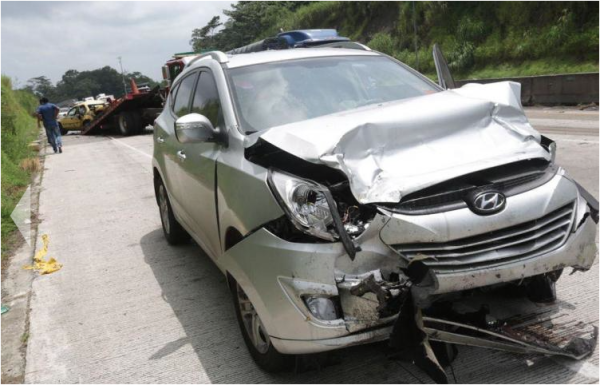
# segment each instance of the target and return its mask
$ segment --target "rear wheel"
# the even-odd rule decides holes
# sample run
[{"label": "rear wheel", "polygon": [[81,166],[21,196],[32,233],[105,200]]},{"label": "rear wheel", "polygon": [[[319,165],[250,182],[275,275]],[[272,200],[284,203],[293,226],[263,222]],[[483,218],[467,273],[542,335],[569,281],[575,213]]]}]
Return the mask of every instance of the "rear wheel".
[{"label": "rear wheel", "polygon": [[145,131],[145,127],[144,122],[142,116],[139,112],[135,111],[133,111],[134,121],[135,119],[136,134],[141,134]]},{"label": "rear wheel", "polygon": [[240,326],[244,341],[252,357],[259,367],[269,372],[279,372],[291,369],[294,359],[294,355],[287,355],[279,353],[272,344],[269,336],[262,322],[253,305],[243,290],[237,282],[233,282],[233,299],[237,318]]},{"label": "rear wheel", "polygon": [[136,118],[135,112],[129,111],[124,112],[120,113],[118,118],[119,128],[120,133],[125,136],[128,136],[136,134],[138,130],[138,125],[139,121]]},{"label": "rear wheel", "polygon": [[185,230],[177,221],[174,216],[165,186],[161,181],[158,186],[156,192],[162,226],[164,235],[170,245],[176,245],[188,242],[190,238],[189,234]]}]

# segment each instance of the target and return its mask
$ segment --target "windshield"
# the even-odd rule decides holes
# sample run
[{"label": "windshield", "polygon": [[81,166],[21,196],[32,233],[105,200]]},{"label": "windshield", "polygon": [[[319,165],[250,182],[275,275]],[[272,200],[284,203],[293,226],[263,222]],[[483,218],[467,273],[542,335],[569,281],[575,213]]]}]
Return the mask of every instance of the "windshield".
[{"label": "windshield", "polygon": [[242,67],[229,70],[229,76],[235,104],[243,129],[247,133],[259,131],[277,126],[309,119],[373,104],[409,98],[437,92],[438,88],[392,60],[383,57],[350,56],[344,57],[333,57],[304,59]]}]

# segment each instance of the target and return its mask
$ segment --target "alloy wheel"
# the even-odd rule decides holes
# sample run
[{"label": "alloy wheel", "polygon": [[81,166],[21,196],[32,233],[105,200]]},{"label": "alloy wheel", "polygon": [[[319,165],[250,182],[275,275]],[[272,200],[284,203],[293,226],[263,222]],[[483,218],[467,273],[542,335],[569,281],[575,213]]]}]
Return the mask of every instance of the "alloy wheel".
[{"label": "alloy wheel", "polygon": [[167,195],[165,187],[161,184],[159,187],[159,192],[158,196],[160,213],[163,226],[167,234],[171,233],[170,232],[169,209]]},{"label": "alloy wheel", "polygon": [[244,292],[238,284],[237,287],[238,305],[245,329],[250,340],[259,353],[264,354],[269,350],[270,344],[270,339],[263,324],[254,307]]}]

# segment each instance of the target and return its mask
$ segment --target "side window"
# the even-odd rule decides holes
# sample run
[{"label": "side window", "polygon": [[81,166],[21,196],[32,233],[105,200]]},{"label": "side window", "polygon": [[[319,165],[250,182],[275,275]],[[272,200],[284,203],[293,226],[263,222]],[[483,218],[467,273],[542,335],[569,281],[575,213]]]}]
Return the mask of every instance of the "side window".
[{"label": "side window", "polygon": [[195,73],[188,76],[181,81],[176,94],[175,100],[173,106],[173,112],[179,117],[183,116],[189,113],[189,106],[190,98],[192,94],[196,80],[198,76],[198,73]]},{"label": "side window", "polygon": [[171,90],[170,91],[170,104],[172,110],[174,105],[176,95],[179,88],[180,83],[176,84],[178,85],[173,86]]},{"label": "side window", "polygon": [[202,72],[195,92],[191,111],[205,116],[210,120],[214,127],[218,127],[221,119],[221,107],[217,87],[212,74],[208,72]]},{"label": "side window", "polygon": [[75,116],[77,114],[78,108],[76,107],[74,107],[70,109],[68,113],[68,116]]}]

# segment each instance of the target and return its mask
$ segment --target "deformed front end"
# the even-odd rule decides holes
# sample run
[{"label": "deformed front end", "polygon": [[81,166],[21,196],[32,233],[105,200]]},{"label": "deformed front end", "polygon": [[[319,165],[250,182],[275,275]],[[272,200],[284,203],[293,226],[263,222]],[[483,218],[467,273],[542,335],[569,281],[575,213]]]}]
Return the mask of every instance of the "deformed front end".
[{"label": "deformed front end", "polygon": [[[495,92],[492,102],[484,100],[480,88],[459,92],[447,91],[428,98],[426,111],[445,111],[445,115],[424,114],[425,103],[415,99],[312,120],[310,127],[301,129],[292,124],[254,135],[247,143],[246,159],[269,170],[265,182],[285,214],[251,233],[224,254],[221,262],[240,284],[256,308],[277,351],[290,354],[311,353],[396,337],[398,328],[417,328],[421,338],[414,341],[414,354],[421,354],[426,365],[435,365],[435,355],[429,355],[428,339],[511,351],[562,355],[580,359],[591,351],[587,342],[576,353],[571,347],[562,349],[521,338],[503,322],[481,325],[437,316],[440,304],[452,303],[458,294],[484,287],[520,287],[534,300],[554,300],[554,283],[567,266],[582,271],[591,268],[597,254],[595,239],[598,217],[598,202],[554,163],[555,145],[532,129],[524,116],[513,84],[486,88]],[[315,134],[323,126],[331,130],[324,139]]]}]

